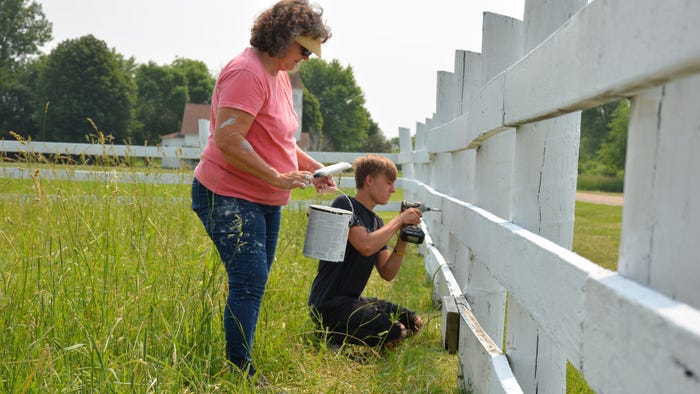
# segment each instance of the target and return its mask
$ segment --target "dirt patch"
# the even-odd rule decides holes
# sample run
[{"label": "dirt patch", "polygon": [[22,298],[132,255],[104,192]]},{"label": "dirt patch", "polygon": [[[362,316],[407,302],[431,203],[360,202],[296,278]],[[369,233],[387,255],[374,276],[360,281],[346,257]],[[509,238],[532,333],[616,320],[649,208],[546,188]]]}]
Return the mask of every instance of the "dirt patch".
[{"label": "dirt patch", "polygon": [[576,200],[590,203],[617,206],[622,206],[624,202],[624,197],[621,195],[612,195],[592,193],[582,192],[576,192]]}]

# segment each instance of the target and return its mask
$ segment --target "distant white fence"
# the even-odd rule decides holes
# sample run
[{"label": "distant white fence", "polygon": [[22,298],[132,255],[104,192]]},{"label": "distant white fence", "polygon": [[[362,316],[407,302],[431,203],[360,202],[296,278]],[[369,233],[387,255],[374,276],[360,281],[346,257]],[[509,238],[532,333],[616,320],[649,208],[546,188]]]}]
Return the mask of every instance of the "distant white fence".
[{"label": "distant white fence", "polygon": [[[86,156],[159,159],[169,163],[169,168],[175,168],[178,161],[195,161],[199,159],[202,149],[193,147],[132,146],[103,144],[42,142],[32,141],[26,142],[0,140],[0,152],[25,155],[32,160],[41,161],[40,156]],[[58,180],[169,184],[188,184],[193,181],[192,170],[150,171],[141,171],[130,169],[105,167],[101,169],[72,169],[68,166],[27,167],[25,164],[16,166],[8,165],[0,166],[0,178],[21,179],[31,179],[35,177],[46,180]],[[342,161],[352,163],[356,157],[366,154],[357,152],[306,152],[321,163],[332,164]],[[353,177],[339,177],[342,186],[351,188],[355,186]],[[398,203],[392,203],[377,208],[380,210],[399,210]],[[394,162],[398,161],[398,155],[389,153],[377,153],[388,158]],[[293,204],[297,206],[308,202]]]},{"label": "distant white fence", "polygon": [[24,141],[0,140],[0,152],[17,153],[41,154],[45,155],[100,156],[130,157],[137,158],[182,159],[198,159],[201,154],[201,149],[192,147],[137,146],[127,145],[94,144],[90,143],[67,143]]},{"label": "distant white fence", "polygon": [[[408,199],[422,200],[444,212],[424,214],[424,227],[429,234],[422,248],[427,273],[434,281],[434,298],[442,304],[445,348],[459,353],[459,386],[477,393],[565,393],[567,360],[580,371],[593,389],[601,393],[700,393],[700,183],[697,172],[700,168],[700,1],[616,0],[526,0],[524,21],[488,13],[484,14],[482,53],[456,51],[454,72],[438,72],[437,110],[432,118],[418,124],[413,148],[407,128],[400,131],[403,188]],[[581,110],[623,97],[632,99],[625,181],[625,201],[618,272],[608,271],[570,251],[572,246]]]},{"label": "distant white fence", "polygon": [[[25,154],[29,157],[36,158],[40,156],[88,156],[161,159],[170,161],[181,160],[199,160],[202,151],[200,148],[190,147],[134,146],[101,144],[40,142],[32,141],[26,142],[0,140],[0,152]],[[124,182],[142,182],[175,184],[192,182],[192,171],[152,172],[134,172],[117,169],[91,170],[77,170],[66,168],[48,168],[39,172],[42,179],[72,180],[81,181],[106,181],[114,180]],[[342,161],[352,163],[356,157],[366,154],[357,152],[306,152],[315,159],[323,163],[330,164]],[[23,167],[0,166],[0,178],[30,179],[34,175],[34,170],[28,170]],[[377,153],[388,158],[394,162],[398,161],[398,155],[390,153]],[[354,181],[345,177],[343,186],[354,187]]]}]

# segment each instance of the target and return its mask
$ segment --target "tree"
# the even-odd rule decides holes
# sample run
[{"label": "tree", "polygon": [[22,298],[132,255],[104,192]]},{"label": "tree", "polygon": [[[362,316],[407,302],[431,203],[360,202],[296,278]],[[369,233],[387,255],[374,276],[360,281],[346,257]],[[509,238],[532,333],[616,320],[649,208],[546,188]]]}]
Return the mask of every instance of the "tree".
[{"label": "tree", "polygon": [[28,2],[24,0],[0,0],[0,67],[5,67],[11,63],[17,63],[22,61],[28,56],[33,55],[39,52],[38,48],[52,38],[52,27],[50,22],[46,19],[41,6],[34,1]]},{"label": "tree", "polygon": [[319,100],[304,86],[303,91],[302,132],[305,132],[309,134],[310,142],[309,149],[316,151],[323,151],[330,147],[324,142],[323,129],[323,118],[321,113]]},{"label": "tree", "polygon": [[182,72],[171,66],[160,66],[152,62],[137,67],[135,79],[138,90],[137,104],[135,113],[136,119],[142,128],[137,130],[136,141],[141,142],[147,142],[151,144],[160,143],[160,136],[180,130],[181,119],[184,108],[189,98],[186,77]]},{"label": "tree", "polygon": [[117,55],[107,47],[106,43],[90,35],[61,42],[48,56],[45,67],[40,75],[41,101],[48,104],[48,111],[44,114],[44,106],[34,113],[37,119],[43,119],[46,115],[46,132],[47,140],[62,141],[85,141],[86,135],[96,133],[95,126],[103,133],[112,135],[117,143],[121,143],[129,139],[128,127],[134,98],[135,87],[129,75],[125,73]]},{"label": "tree", "polygon": [[40,138],[40,122],[34,116],[35,110],[45,106],[38,100],[37,91],[37,82],[40,68],[43,62],[41,59],[34,59],[15,66],[12,72],[2,73],[3,77],[0,81],[0,139],[10,139],[9,131],[13,131],[26,138]]},{"label": "tree", "polygon": [[616,102],[617,105],[611,115],[611,119],[608,125],[609,132],[600,147],[596,156],[598,162],[604,166],[605,175],[617,176],[620,177],[624,175],[626,155],[626,150],[630,105],[627,99]]},{"label": "tree", "polygon": [[188,94],[189,98],[189,102],[199,104],[209,104],[211,101],[212,94],[215,83],[215,79],[211,76],[205,63],[200,61],[182,58],[177,58],[172,64],[173,69],[182,73],[185,77]]},{"label": "tree", "polygon": [[357,86],[351,67],[342,67],[338,61],[334,60],[328,63],[320,59],[312,59],[303,63],[299,70],[299,74],[306,88],[318,99],[323,120],[323,138],[330,140],[334,150],[341,151],[354,151],[360,149],[367,138],[370,122],[368,113],[364,106],[365,102],[361,89]]},{"label": "tree", "polygon": [[370,126],[368,130],[368,134],[367,138],[361,146],[361,150],[368,152],[391,152],[391,143],[387,141],[385,137],[379,128],[378,124],[373,121],[369,116],[370,122]]},{"label": "tree", "polygon": [[31,114],[37,105],[35,85],[37,67],[35,61],[28,59],[39,52],[39,47],[51,39],[51,24],[46,20],[41,6],[33,1],[29,3],[25,0],[0,0],[0,76],[0,138],[8,138],[10,129],[26,137],[38,127],[32,120]]},{"label": "tree", "polygon": [[614,101],[582,111],[581,122],[581,136],[579,152],[579,159],[580,163],[584,163],[595,160],[595,157],[602,143],[605,139],[608,133],[608,126],[610,122],[612,114],[616,107],[618,102]]}]

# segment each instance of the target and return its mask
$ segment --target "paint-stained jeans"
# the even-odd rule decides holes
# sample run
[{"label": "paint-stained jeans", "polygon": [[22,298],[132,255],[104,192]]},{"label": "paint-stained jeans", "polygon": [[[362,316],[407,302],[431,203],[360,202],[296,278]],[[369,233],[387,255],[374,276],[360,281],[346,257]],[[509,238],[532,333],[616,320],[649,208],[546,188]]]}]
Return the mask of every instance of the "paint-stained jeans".
[{"label": "paint-stained jeans", "polygon": [[281,207],[258,204],[243,199],[223,196],[215,194],[202,185],[195,179],[192,186],[192,209],[196,212],[217,249],[228,274],[229,291],[224,314],[224,326],[226,342],[226,353],[229,360],[243,369],[250,367],[249,374],[255,374],[251,356],[254,337],[261,301],[276,249],[281,218]]}]

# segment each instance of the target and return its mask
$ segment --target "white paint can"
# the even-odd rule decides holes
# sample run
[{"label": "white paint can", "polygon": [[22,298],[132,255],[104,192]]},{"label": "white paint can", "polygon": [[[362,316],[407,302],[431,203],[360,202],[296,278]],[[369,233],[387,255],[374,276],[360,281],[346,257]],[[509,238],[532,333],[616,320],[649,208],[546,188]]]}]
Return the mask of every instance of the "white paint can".
[{"label": "white paint can", "polygon": [[347,210],[331,207],[316,205],[310,205],[309,210],[305,241],[303,251],[303,256],[326,261],[339,262],[343,261],[347,242],[350,225],[353,213]]}]

